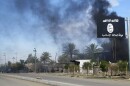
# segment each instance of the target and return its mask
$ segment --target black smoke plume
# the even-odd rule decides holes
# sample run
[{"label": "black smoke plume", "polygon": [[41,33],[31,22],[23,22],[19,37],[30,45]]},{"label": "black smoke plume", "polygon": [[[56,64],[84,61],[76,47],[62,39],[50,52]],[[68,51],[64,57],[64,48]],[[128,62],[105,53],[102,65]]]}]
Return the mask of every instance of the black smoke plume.
[{"label": "black smoke plume", "polygon": [[[111,4],[106,0],[61,0],[57,1],[53,0],[14,0],[17,10],[20,14],[30,12],[34,15],[38,17],[43,23],[43,27],[47,27],[44,29],[49,32],[57,43],[61,44],[65,42],[76,42],[79,46],[83,45],[84,46],[92,40],[96,40],[99,44],[103,42],[101,41],[105,39],[97,39],[97,36],[96,23],[99,18],[107,16],[117,16],[116,12],[112,12],[112,13],[108,10],[111,6]],[[127,51],[127,48],[125,44],[127,43],[126,39],[116,39],[116,54],[117,52],[116,58],[127,58],[128,53],[127,53],[123,51]],[[112,50],[114,46],[112,46],[109,52],[112,54]],[[110,43],[112,43],[111,39],[110,41],[109,39]],[[52,3],[57,3],[55,4]],[[112,58],[112,55],[111,56]]]},{"label": "black smoke plume", "polygon": [[[43,26],[45,31],[49,32],[50,34],[53,38],[56,44],[61,46],[62,44],[70,42],[75,43],[78,48],[81,49],[85,46],[90,42],[96,41],[96,34],[92,32],[96,31],[95,30],[95,25],[92,21],[91,10],[92,9],[91,5],[93,2],[93,0],[92,1],[88,0],[55,0],[59,2],[53,2],[53,0],[33,0],[14,0],[16,9],[19,13],[24,15],[25,14],[30,12],[31,13],[37,17],[41,22],[42,20],[42,26]],[[35,30],[33,28],[32,31],[36,32],[35,31],[40,30],[36,28]],[[52,4],[55,3],[57,4]],[[89,30],[90,29],[92,30]]]}]

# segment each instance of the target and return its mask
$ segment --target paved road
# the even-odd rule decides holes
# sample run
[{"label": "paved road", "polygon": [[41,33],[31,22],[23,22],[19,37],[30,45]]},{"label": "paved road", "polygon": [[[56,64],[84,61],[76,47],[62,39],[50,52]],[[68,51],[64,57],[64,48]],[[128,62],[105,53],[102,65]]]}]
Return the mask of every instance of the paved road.
[{"label": "paved road", "polygon": [[130,81],[124,80],[117,80],[103,79],[105,80],[101,79],[88,79],[74,78],[67,77],[55,76],[47,74],[30,74],[32,73],[28,74],[26,73],[22,73],[20,74],[16,74],[22,76],[37,78],[35,77],[40,77],[44,80],[52,81],[64,83],[68,83],[73,85],[86,86],[130,86]]},{"label": "paved road", "polygon": [[46,85],[38,83],[27,81],[13,78],[6,77],[4,76],[0,76],[0,86],[49,86],[47,85]]}]

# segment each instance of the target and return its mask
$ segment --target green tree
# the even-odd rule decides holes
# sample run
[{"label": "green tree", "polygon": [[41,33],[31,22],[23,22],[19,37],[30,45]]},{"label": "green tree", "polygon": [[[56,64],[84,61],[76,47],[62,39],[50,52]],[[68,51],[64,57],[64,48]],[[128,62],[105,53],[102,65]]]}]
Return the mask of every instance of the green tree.
[{"label": "green tree", "polygon": [[74,76],[75,72],[79,71],[79,66],[74,64],[69,64],[69,72],[72,72]]},{"label": "green tree", "polygon": [[48,52],[43,52],[40,58],[40,61],[43,62],[44,62],[44,64],[48,61],[49,61],[51,56],[50,55]]},{"label": "green tree", "polygon": [[101,61],[100,66],[100,67],[102,71],[103,72],[107,72],[108,71],[109,63],[110,62],[105,61]]},{"label": "green tree", "polygon": [[11,67],[11,63],[12,65],[11,61],[8,61],[8,67]]},{"label": "green tree", "polygon": [[92,64],[89,62],[85,62],[83,65],[83,69],[87,70],[87,76],[89,72],[89,68],[90,70],[92,68]]},{"label": "green tree", "polygon": [[49,64],[51,65],[55,65],[56,62],[55,61],[50,59]]},{"label": "green tree", "polygon": [[12,73],[13,72],[19,72],[19,71],[24,69],[26,67],[24,65],[19,62],[18,62],[11,64]]},{"label": "green tree", "polygon": [[22,70],[24,67],[24,65],[19,62],[17,62],[16,65],[16,69],[18,70]]},{"label": "green tree", "polygon": [[25,63],[25,61],[20,59],[20,64],[24,65]]},{"label": "green tree", "polygon": [[63,53],[69,56],[70,59],[72,59],[74,55],[75,55],[79,52],[76,48],[75,44],[73,43],[70,43],[63,45]]},{"label": "green tree", "polygon": [[119,70],[121,73],[126,72],[127,72],[128,64],[129,63],[125,61],[121,61],[121,60],[117,62],[118,66],[119,66]]},{"label": "green tree", "polygon": [[67,70],[68,70],[69,66],[69,64],[65,64],[64,68]]},{"label": "green tree", "polygon": [[35,61],[35,57],[31,54],[29,54],[27,59],[26,62],[29,63],[34,63]]},{"label": "green tree", "polygon": [[95,54],[102,51],[102,49],[97,47],[99,46],[97,45],[92,43],[93,44],[89,44],[91,45],[87,46],[86,50],[86,54],[93,60],[91,61],[96,61],[96,59]]},{"label": "green tree", "polygon": [[58,57],[58,62],[61,63],[69,63],[70,62],[70,58],[67,58],[69,57],[65,54],[62,54],[62,55]]},{"label": "green tree", "polygon": [[17,72],[17,68],[16,63],[12,63],[11,66],[12,73],[13,72]]},{"label": "green tree", "polygon": [[[38,58],[35,58],[36,57],[31,54],[28,55],[28,58],[26,59],[26,61],[24,61],[22,60],[20,61],[23,65],[24,63],[27,64],[29,69],[28,71],[32,70],[31,71],[34,71],[35,70],[35,59],[36,59],[36,68],[39,61]],[[30,68],[29,65],[31,65]],[[30,63],[31,63],[31,64]],[[36,70],[37,70],[37,69]]]}]

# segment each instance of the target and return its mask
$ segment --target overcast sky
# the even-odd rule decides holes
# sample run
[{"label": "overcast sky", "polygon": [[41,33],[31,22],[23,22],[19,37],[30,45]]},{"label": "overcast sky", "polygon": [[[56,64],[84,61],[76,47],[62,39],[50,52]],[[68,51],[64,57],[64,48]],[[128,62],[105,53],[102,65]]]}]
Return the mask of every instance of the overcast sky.
[{"label": "overcast sky", "polygon": [[[66,6],[65,1],[61,0],[51,0],[50,3],[42,4],[42,3],[40,4],[44,5],[42,9],[40,7],[36,5],[41,3],[34,3],[33,4],[33,0],[29,0],[32,1],[32,5],[27,3],[23,4],[24,2],[21,4],[15,0],[0,0],[0,58],[0,62],[4,62],[4,58],[3,54],[5,53],[8,61],[9,59],[11,62],[13,57],[16,57],[16,52],[17,54],[18,60],[21,59],[26,59],[29,53],[30,53],[34,54],[33,49],[36,48],[37,50],[37,54],[38,58],[41,54],[41,53],[46,51],[50,52],[52,56],[51,58],[54,59],[55,54],[58,53],[58,56],[61,52],[61,45],[68,42],[74,42],[77,46],[77,48],[86,46],[87,45],[91,43],[99,43],[95,40],[96,36],[90,35],[93,33],[88,28],[96,26],[89,20],[91,20],[91,16],[90,12],[92,7],[85,7],[88,9],[84,10],[80,10],[82,9],[77,10],[77,8],[73,8],[70,3],[70,7],[76,10],[73,18],[69,13],[71,13],[71,8],[70,11],[67,15],[67,17],[66,17],[64,9],[65,10],[69,4],[67,5]],[[108,10],[112,11],[116,11],[119,16],[126,17],[130,17],[130,0],[109,0],[113,7]],[[50,22],[49,19],[45,19],[49,16],[51,16],[54,15],[54,19],[52,16],[51,19],[54,20]],[[52,14],[56,12],[52,12],[54,11],[58,11],[60,13],[58,14]],[[43,10],[50,11],[50,14],[45,12],[42,11]],[[34,13],[31,9],[30,11],[29,4],[31,8],[32,9],[36,11]],[[61,28],[58,32],[56,28]],[[58,22],[55,18],[59,18]],[[34,9],[33,5],[37,6]],[[36,8],[39,10],[41,10],[37,12]],[[79,14],[78,10],[79,11],[81,12]],[[47,9],[43,9],[44,7]],[[50,29],[54,28],[53,29],[53,30]],[[76,16],[79,15],[78,17]],[[99,40],[102,41],[104,40]]]}]

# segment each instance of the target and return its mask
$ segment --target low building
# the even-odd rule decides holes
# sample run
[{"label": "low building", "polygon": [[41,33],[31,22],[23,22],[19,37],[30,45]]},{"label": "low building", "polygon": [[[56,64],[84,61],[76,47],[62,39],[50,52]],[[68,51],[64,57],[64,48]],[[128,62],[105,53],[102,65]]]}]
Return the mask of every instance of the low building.
[{"label": "low building", "polygon": [[92,60],[88,59],[85,59],[87,60],[74,60],[70,61],[73,62],[78,65],[79,65],[80,73],[84,73],[85,71],[83,69],[83,64],[86,62],[90,62]]}]

